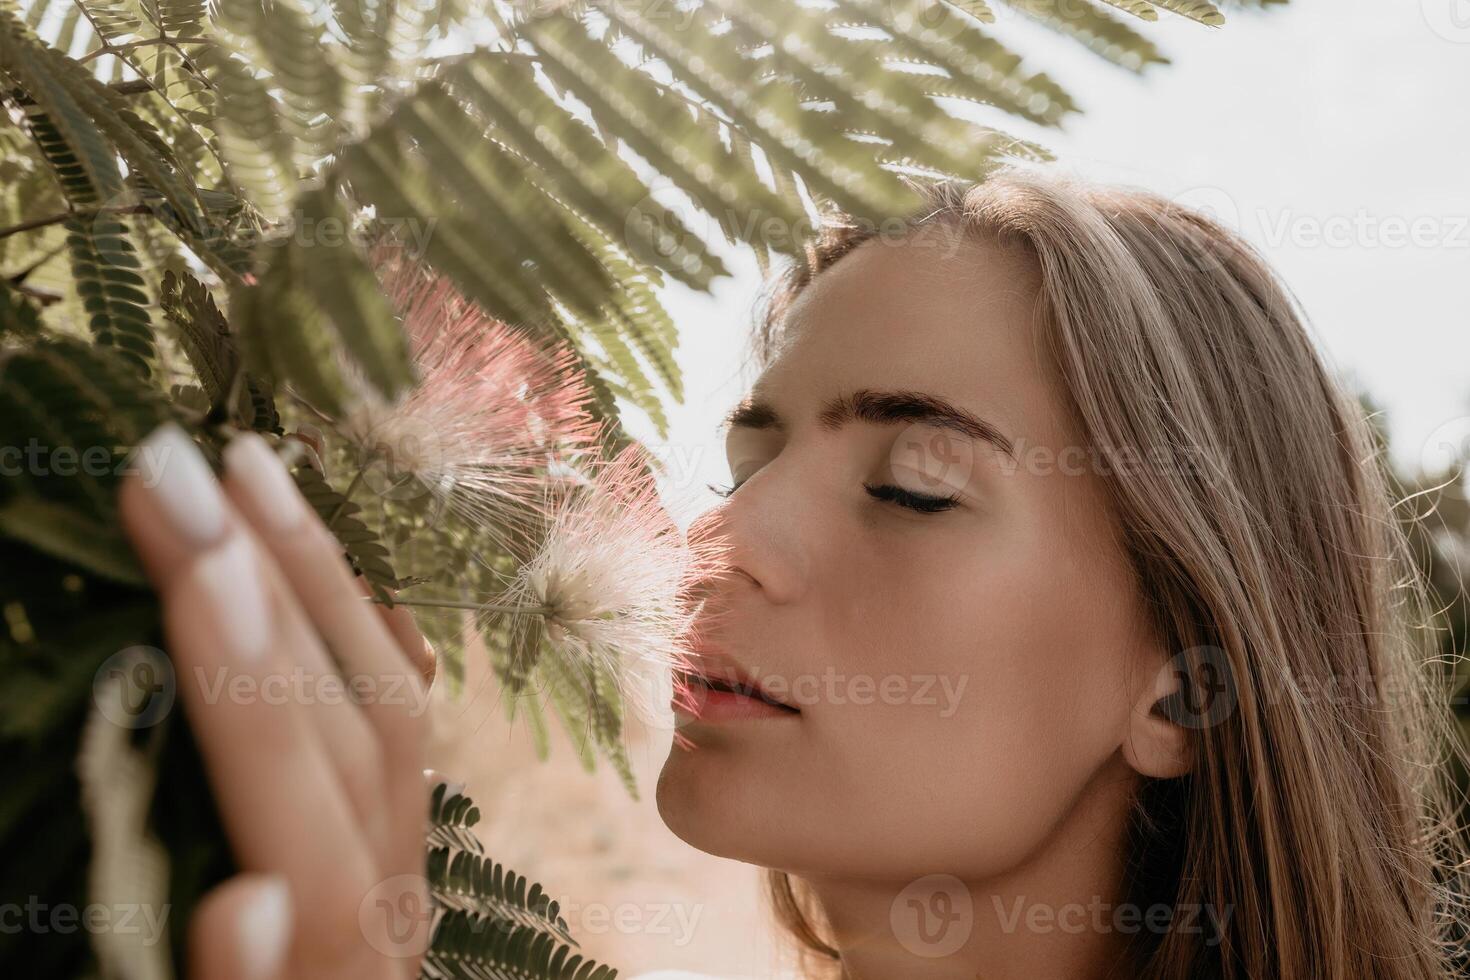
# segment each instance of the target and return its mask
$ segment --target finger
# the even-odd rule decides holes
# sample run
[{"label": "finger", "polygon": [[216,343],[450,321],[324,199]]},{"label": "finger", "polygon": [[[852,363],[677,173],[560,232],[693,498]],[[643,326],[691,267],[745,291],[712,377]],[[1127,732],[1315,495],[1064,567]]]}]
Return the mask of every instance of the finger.
[{"label": "finger", "polygon": [[417,669],[407,660],[386,624],[362,597],[361,589],[341,555],[341,547],[305,500],[276,454],[261,437],[250,432],[234,439],[225,451],[226,491],[269,550],[314,628],[336,657],[363,713],[375,731],[383,786],[371,824],[377,844],[392,843],[382,853],[385,866],[402,873],[422,872],[423,836],[429,800],[420,775],[428,692]]},{"label": "finger", "polygon": [[363,601],[361,590],[341,555],[341,548],[305,500],[274,451],[259,435],[247,432],[235,438],[225,451],[225,490],[274,557],[315,628],[339,662],[344,675],[364,697],[362,708],[379,734],[381,747],[390,760],[401,757],[400,750],[410,751],[416,760],[422,727],[420,719],[427,705],[423,681],[381,618]]},{"label": "finger", "polygon": [[289,883],[279,875],[239,874],[213,889],[199,903],[188,926],[188,969],[191,980],[285,980],[286,962],[294,927]]},{"label": "finger", "polygon": [[[290,591],[291,585],[257,544],[255,551],[269,606],[279,611],[277,650],[282,654],[283,670],[258,687],[245,684],[239,689],[245,697],[295,698],[322,739],[337,778],[349,798],[359,822],[372,833],[386,833],[381,802],[385,790],[377,735],[351,700],[346,684]],[[172,462],[161,455],[176,444],[166,441],[156,446],[147,442],[140,450],[141,463],[138,484],[123,486],[124,516],[136,540],[143,566],[163,594],[177,577],[191,568],[191,557],[197,549],[191,538],[224,531],[191,526],[188,534],[177,534],[154,494],[143,493],[154,474]],[[194,680],[205,685],[210,700],[240,696],[216,676],[195,676]],[[213,519],[194,496],[184,501],[187,518],[196,523]],[[255,535],[226,504],[224,521],[247,538]],[[205,467],[199,474],[207,487],[216,483]]]},{"label": "finger", "polygon": [[[170,424],[151,434],[140,448],[152,453],[144,471],[128,475],[119,494],[122,522],[162,598],[164,629],[169,653],[181,677],[180,694],[239,866],[245,871],[280,872],[290,881],[295,908],[312,909],[313,923],[331,936],[355,936],[356,900],[371,888],[378,872],[317,732],[297,699],[262,696],[275,681],[288,674],[293,662],[289,637],[281,632],[281,595],[267,586],[265,559],[239,516],[232,510],[191,438]],[[233,696],[241,688],[261,696]]]},{"label": "finger", "polygon": [[463,794],[466,786],[462,781],[456,780],[437,770],[431,769],[423,769],[423,776],[431,795],[441,785],[445,786],[445,798]]},{"label": "finger", "polygon": [[[376,611],[398,643],[401,650],[422,677],[426,688],[431,688],[437,672],[437,656],[433,647],[421,631],[411,610],[405,605],[388,606],[380,603],[374,603]],[[367,597],[373,596],[371,585],[360,575],[357,580],[361,592]],[[392,590],[388,590],[390,597],[396,595]]]}]

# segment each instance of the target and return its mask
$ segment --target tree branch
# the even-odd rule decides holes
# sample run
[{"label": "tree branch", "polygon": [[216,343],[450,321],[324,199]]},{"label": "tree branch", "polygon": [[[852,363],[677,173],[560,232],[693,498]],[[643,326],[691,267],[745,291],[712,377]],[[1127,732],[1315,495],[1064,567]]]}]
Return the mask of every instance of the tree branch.
[{"label": "tree branch", "polygon": [[[140,47],[164,45],[174,47],[182,43],[194,43],[209,44],[213,43],[213,39],[207,38],[178,38],[162,36],[162,37],[138,40],[119,45],[104,44],[96,50],[89,53],[78,59],[78,63],[85,64],[93,60],[109,54],[120,56]],[[184,52],[177,51],[182,57]]]},{"label": "tree branch", "polygon": [[149,206],[142,204],[114,206],[93,209],[69,210],[20,223],[0,230],[0,240],[16,234],[41,228],[60,223],[74,217],[93,217],[104,214],[133,214],[150,213]]},{"label": "tree branch", "polygon": [[[143,78],[113,83],[108,86],[112,91],[122,95],[130,95],[141,94],[154,91],[154,87],[151,82]],[[20,89],[11,89],[6,95],[21,109],[36,105],[35,101],[25,92]]]}]

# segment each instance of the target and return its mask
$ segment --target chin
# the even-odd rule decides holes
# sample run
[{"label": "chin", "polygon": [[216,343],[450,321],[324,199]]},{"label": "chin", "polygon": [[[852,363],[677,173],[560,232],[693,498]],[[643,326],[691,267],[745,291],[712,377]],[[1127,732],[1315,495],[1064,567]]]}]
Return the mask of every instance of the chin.
[{"label": "chin", "polygon": [[695,848],[715,854],[712,837],[718,836],[710,811],[717,808],[711,798],[717,796],[718,785],[706,786],[713,774],[699,771],[711,768],[689,757],[689,751],[673,745],[656,782],[655,797],[659,817],[673,834]]},{"label": "chin", "polygon": [[747,779],[736,780],[728,765],[720,765],[711,752],[691,751],[673,745],[659,775],[654,794],[659,816],[673,834],[694,848],[713,855],[753,863],[761,863],[759,843],[770,830],[769,817],[758,804],[759,789]]},{"label": "chin", "polygon": [[758,866],[796,870],[814,860],[824,841],[811,839],[801,828],[821,824],[792,819],[793,801],[783,802],[783,787],[769,784],[748,771],[736,775],[730,756],[714,752],[689,751],[673,746],[656,783],[655,797],[659,817],[675,836],[701,852]]}]

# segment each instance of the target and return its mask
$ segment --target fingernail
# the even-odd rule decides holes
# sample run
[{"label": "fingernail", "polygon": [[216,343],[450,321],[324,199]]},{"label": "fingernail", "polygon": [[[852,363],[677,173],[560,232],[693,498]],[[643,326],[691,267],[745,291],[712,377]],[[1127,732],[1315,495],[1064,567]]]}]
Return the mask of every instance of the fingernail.
[{"label": "fingernail", "polygon": [[239,533],[224,546],[207,553],[199,559],[193,572],[219,624],[220,643],[234,656],[245,661],[260,661],[268,649],[270,617],[260,568],[253,553],[253,545],[247,535]]},{"label": "fingernail", "polygon": [[291,532],[298,528],[307,515],[307,506],[294,481],[279,458],[262,437],[254,433],[245,433],[234,438],[223,452],[226,469],[231,478],[237,480],[271,529],[279,533]]},{"label": "fingernail", "polygon": [[136,449],[134,459],[145,488],[154,496],[166,518],[175,531],[196,546],[206,546],[217,540],[224,532],[226,524],[226,506],[216,478],[191,438],[176,424],[168,423],[154,430]]},{"label": "fingernail", "polygon": [[431,793],[441,782],[445,787],[445,800],[457,795],[463,795],[465,786],[462,781],[452,780],[441,772],[431,769],[424,769],[424,775],[429,784]]},{"label": "fingernail", "polygon": [[242,969],[244,976],[253,980],[268,980],[280,976],[289,948],[293,925],[293,910],[288,882],[279,875],[263,875],[250,900],[245,902],[238,921]]}]

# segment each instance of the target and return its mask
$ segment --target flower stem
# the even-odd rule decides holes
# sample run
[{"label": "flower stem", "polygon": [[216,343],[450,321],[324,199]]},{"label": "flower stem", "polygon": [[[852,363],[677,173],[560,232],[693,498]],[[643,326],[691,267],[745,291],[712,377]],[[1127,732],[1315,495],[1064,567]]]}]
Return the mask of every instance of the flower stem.
[{"label": "flower stem", "polygon": [[342,499],[334,509],[325,523],[327,527],[335,533],[335,524],[345,510],[350,501],[353,494],[359,486],[364,478],[368,469],[372,464],[374,459],[373,455],[368,455],[363,464],[358,470],[351,481],[342,493]]},{"label": "flower stem", "polygon": [[[531,613],[545,615],[553,612],[553,608],[545,605],[535,606],[512,605],[450,600],[422,599],[406,599],[394,597],[391,604],[396,605],[463,609],[488,612],[511,613]],[[387,605],[386,601],[374,597],[365,597],[371,601]]]}]

